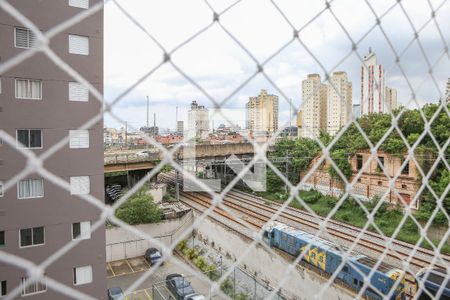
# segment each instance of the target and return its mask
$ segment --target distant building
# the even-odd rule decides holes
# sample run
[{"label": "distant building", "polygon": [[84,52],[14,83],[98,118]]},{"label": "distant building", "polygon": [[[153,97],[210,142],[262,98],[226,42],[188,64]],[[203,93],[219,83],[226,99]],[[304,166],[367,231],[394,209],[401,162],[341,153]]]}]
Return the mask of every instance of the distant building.
[{"label": "distant building", "polygon": [[393,88],[387,87],[385,89],[385,102],[386,108],[385,112],[387,113],[392,111],[396,109],[398,107],[397,104],[397,90]]},{"label": "distant building", "polygon": [[188,112],[188,126],[189,134],[195,135],[195,137],[205,138],[208,134],[209,130],[209,113],[207,108],[202,105],[198,105],[196,101],[192,101],[191,108]]},{"label": "distant building", "polygon": [[296,126],[289,126],[285,128],[284,128],[279,135],[281,137],[295,137],[295,139],[298,135],[298,127]]},{"label": "distant building", "polygon": [[348,80],[346,72],[334,72],[330,78],[330,82],[327,86],[327,131],[330,135],[334,135],[345,125],[351,121],[352,107],[352,84]]},{"label": "distant building", "polygon": [[373,53],[370,48],[368,55],[364,56],[363,61],[361,68],[361,114],[364,115],[370,113],[382,113],[386,112],[384,97],[385,89],[385,77],[383,65],[377,63],[377,58],[374,52]]},{"label": "distant building", "polygon": [[155,136],[159,134],[159,130],[158,126],[153,126],[147,127],[145,126],[140,128],[140,131],[146,134],[147,135],[151,136]]},{"label": "distant building", "polygon": [[177,133],[178,133],[182,134],[184,130],[184,121],[177,121],[177,130],[176,128]]},{"label": "distant building", "polygon": [[361,115],[360,104],[353,104],[352,109],[353,119],[355,120],[359,118],[360,118]]},{"label": "distant building", "polygon": [[260,93],[257,97],[250,97],[249,101],[246,105],[247,129],[256,134],[265,133],[271,134],[278,130],[278,96],[268,94],[266,90],[262,89]]},{"label": "distant building", "polygon": [[450,102],[450,77],[447,82],[445,96],[445,98],[447,102]]},{"label": "distant building", "polygon": [[326,130],[327,102],[327,86],[321,82],[320,74],[309,74],[307,78],[302,81],[302,108],[303,112],[302,125],[302,136],[310,138],[318,137],[321,131]]}]

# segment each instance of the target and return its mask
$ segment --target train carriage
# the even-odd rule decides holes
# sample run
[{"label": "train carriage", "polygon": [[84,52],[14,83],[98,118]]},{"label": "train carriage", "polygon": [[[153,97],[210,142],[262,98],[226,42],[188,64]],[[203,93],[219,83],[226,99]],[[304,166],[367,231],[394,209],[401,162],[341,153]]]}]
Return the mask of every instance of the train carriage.
[{"label": "train carriage", "polygon": [[[418,272],[416,277],[423,285],[422,290],[419,291],[417,295],[417,299],[422,300],[426,300],[434,298],[439,294],[439,300],[450,300],[450,272],[448,272],[444,269],[438,268],[427,268]],[[419,287],[418,282],[415,286]]]},{"label": "train carriage", "polygon": [[[360,291],[363,286],[364,278],[377,266],[370,279],[370,287],[366,288],[363,294],[370,299],[383,299],[383,296],[391,295],[390,299],[400,300],[405,298],[404,289],[403,272],[395,268],[384,263],[376,264],[376,261],[364,255],[353,252],[349,254],[348,263],[341,268],[342,259],[341,252],[334,243],[320,238],[316,236],[278,222],[274,222],[265,227],[264,240],[271,246],[284,251],[294,256],[297,256],[303,253],[303,260],[331,276],[339,269],[337,278],[348,286],[356,291]],[[395,286],[395,291],[390,292]]]}]

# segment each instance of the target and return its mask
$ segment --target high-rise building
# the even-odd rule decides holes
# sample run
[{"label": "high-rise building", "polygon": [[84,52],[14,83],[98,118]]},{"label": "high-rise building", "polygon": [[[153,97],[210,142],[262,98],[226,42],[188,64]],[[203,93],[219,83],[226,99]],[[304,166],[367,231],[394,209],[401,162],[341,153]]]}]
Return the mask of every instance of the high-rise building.
[{"label": "high-rise building", "polygon": [[262,89],[260,93],[257,97],[250,97],[249,101],[246,105],[247,129],[256,134],[265,133],[271,134],[278,130],[278,96],[274,95],[268,94],[266,90]]},{"label": "high-rise building", "polygon": [[385,89],[385,102],[386,108],[385,112],[388,113],[397,108],[397,90],[393,88],[387,87]]},{"label": "high-rise building", "polygon": [[323,84],[319,74],[309,74],[307,78],[302,81],[302,108],[303,112],[302,125],[302,136],[305,137],[314,138],[319,136],[320,132],[326,130],[327,106],[327,85]]},{"label": "high-rise building", "polygon": [[447,82],[445,96],[445,98],[447,102],[450,102],[450,77]]},{"label": "high-rise building", "polygon": [[353,119],[355,120],[359,118],[360,118],[361,115],[360,104],[353,104],[352,109]]},{"label": "high-rise building", "polygon": [[177,133],[178,133],[182,134],[184,130],[184,121],[177,121]]},{"label": "high-rise building", "polygon": [[[76,81],[42,52],[37,52],[1,74],[0,113],[0,128],[17,141],[13,146],[4,141],[0,148],[0,245],[3,252],[17,256],[37,265],[42,263],[75,239],[78,243],[47,266],[44,271],[45,275],[68,287],[97,299],[104,299],[106,290],[105,253],[105,232],[104,224],[91,232],[91,228],[100,217],[101,210],[80,197],[88,194],[104,202],[103,148],[103,122],[100,118],[88,128],[79,128],[100,113],[103,104],[89,93],[87,87]],[[81,21],[59,32],[50,40],[49,45],[57,55],[101,92],[103,91],[103,11],[99,10]],[[35,24],[42,32],[46,32],[62,22],[79,14],[101,0],[56,1],[52,0],[29,1],[12,0],[8,2]],[[2,291],[10,292],[18,286],[20,291],[19,295],[28,299],[67,299],[71,298],[39,281],[30,280],[26,269],[0,262],[0,278]],[[14,58],[36,46],[36,37],[30,29],[0,8],[0,54],[2,62]],[[47,157],[43,164],[46,170],[69,183],[70,192],[37,172],[28,173],[18,179],[12,187],[4,189],[3,183],[12,179],[28,165],[22,151],[29,151],[38,157],[48,151],[66,137],[70,140],[58,150]]]},{"label": "high-rise building", "polygon": [[386,112],[384,97],[385,89],[385,77],[383,65],[377,63],[377,59],[375,53],[370,50],[368,55],[364,56],[363,61],[361,68],[361,114],[364,115],[370,113],[382,113]]},{"label": "high-rise building", "polygon": [[302,110],[299,110],[297,116],[296,124],[298,129],[297,132],[298,132],[298,136],[301,137],[303,136],[302,128],[303,112]]},{"label": "high-rise building", "polygon": [[188,112],[188,127],[190,134],[194,135],[194,132],[196,137],[200,137],[204,138],[208,134],[209,130],[209,113],[207,108],[202,105],[198,105],[196,101],[192,101],[191,108]]},{"label": "high-rise building", "polygon": [[351,121],[352,109],[352,84],[348,80],[346,72],[334,72],[330,78],[329,83],[327,86],[327,131],[330,135],[334,135],[345,125]]}]

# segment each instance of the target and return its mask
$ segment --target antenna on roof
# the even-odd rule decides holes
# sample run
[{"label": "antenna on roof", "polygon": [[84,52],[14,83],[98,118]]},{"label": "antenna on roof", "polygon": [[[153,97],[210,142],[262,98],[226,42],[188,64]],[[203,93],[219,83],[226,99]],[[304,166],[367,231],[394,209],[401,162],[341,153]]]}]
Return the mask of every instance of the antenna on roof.
[{"label": "antenna on roof", "polygon": [[373,53],[372,52],[372,48],[370,46],[369,48],[369,54]]}]

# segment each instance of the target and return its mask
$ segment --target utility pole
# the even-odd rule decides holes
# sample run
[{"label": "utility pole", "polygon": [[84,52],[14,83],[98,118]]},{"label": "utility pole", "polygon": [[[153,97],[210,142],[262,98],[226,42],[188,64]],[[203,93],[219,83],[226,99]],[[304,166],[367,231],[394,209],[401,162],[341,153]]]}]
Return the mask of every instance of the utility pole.
[{"label": "utility pole", "polygon": [[146,112],[147,114],[147,118],[146,125],[148,129],[149,127],[149,98],[147,95],[147,108]]},{"label": "utility pole", "polygon": [[175,128],[175,132],[178,132],[178,106],[176,106],[176,121]]},{"label": "utility pole", "polygon": [[126,149],[128,149],[128,145],[127,130],[127,121],[125,121],[125,143]]},{"label": "utility pole", "polygon": [[153,122],[154,120],[153,124],[154,122],[153,127],[153,132],[152,130],[153,136],[156,136],[156,113],[154,113],[153,120],[154,118]]}]

